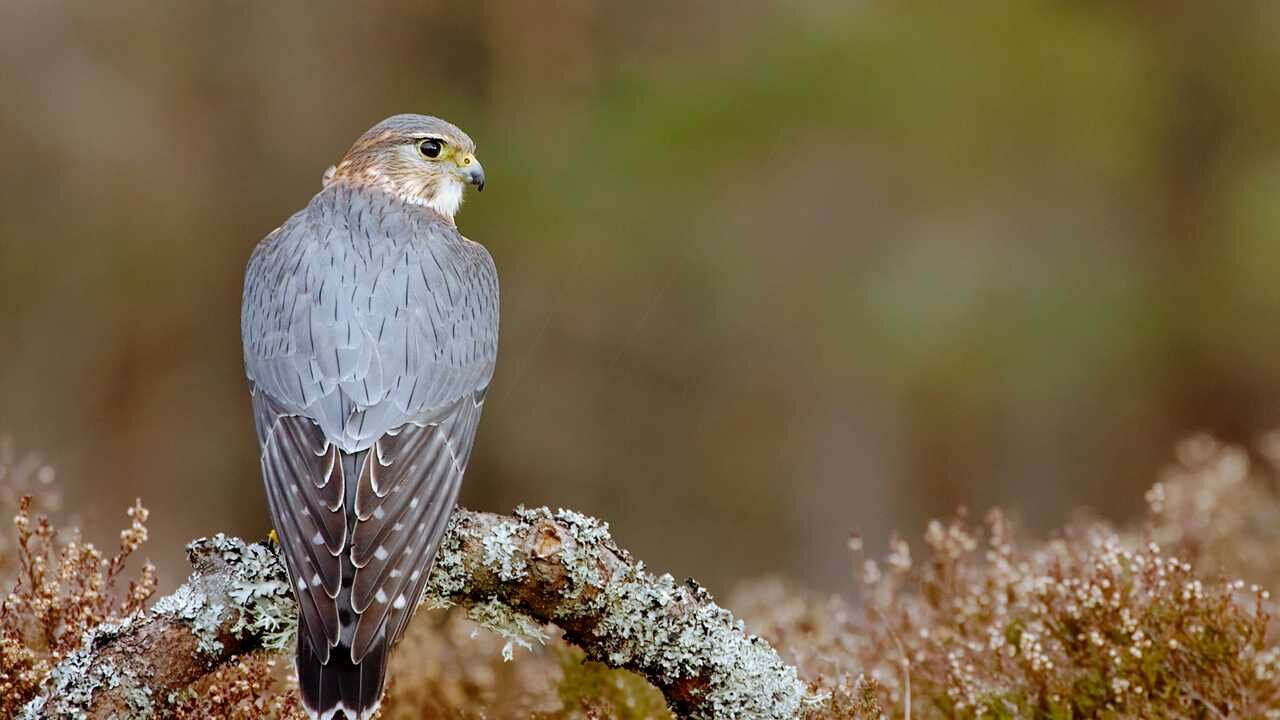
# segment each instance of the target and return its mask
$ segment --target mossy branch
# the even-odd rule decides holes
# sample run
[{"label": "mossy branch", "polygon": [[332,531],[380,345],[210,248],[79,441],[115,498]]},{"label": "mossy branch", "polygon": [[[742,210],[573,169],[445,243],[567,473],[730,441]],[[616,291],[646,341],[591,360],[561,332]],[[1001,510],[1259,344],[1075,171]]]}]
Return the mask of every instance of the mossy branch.
[{"label": "mossy branch", "polygon": [[[423,602],[427,607],[466,606],[471,617],[520,645],[540,637],[541,624],[555,624],[592,659],[639,673],[659,688],[674,711],[683,718],[797,718],[806,699],[806,687],[765,641],[749,634],[694,581],[678,584],[668,575],[654,576],[614,543],[605,524],[572,511],[520,508],[511,517],[458,509],[438,557]],[[122,624],[95,628],[77,652],[64,659],[46,681],[40,695],[25,707],[23,717],[146,717],[160,714],[182,689],[240,653],[263,648],[285,650],[291,647],[297,614],[282,564],[269,546],[221,536],[193,541],[187,549],[195,570],[185,585]]]}]

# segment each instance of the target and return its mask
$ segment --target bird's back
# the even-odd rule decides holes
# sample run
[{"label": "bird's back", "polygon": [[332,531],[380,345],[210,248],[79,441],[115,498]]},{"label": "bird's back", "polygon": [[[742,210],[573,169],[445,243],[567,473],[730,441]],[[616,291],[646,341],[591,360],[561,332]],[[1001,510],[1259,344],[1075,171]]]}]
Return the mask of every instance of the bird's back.
[{"label": "bird's back", "polygon": [[242,309],[242,334],[269,505],[300,608],[297,665],[303,702],[314,717],[326,717],[343,710],[353,718],[368,718],[380,702],[389,650],[401,635],[416,606],[460,487],[496,356],[498,312],[497,272],[486,250],[467,240],[442,216],[378,190],[334,182],[255,249],[247,270]]},{"label": "bird's back", "polygon": [[498,294],[496,270],[485,248],[462,237],[453,226],[428,209],[405,203],[383,192],[338,183],[317,194],[310,204],[260,243],[250,260],[244,289],[242,323],[246,370],[257,391],[265,392],[288,410],[317,420],[329,438],[345,451],[363,450],[387,430],[441,408],[464,392],[486,385],[492,374],[497,350]]}]

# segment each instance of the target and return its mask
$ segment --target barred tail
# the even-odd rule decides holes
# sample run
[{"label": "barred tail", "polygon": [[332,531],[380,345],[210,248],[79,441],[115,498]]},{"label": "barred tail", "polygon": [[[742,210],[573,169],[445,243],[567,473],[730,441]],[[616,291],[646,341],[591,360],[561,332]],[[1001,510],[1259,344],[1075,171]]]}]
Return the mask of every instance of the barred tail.
[{"label": "barred tail", "polygon": [[313,720],[366,720],[375,714],[383,695],[389,651],[402,635],[430,577],[431,564],[446,531],[469,455],[483,402],[482,391],[458,400],[425,423],[411,422],[376,439],[373,448],[350,453],[337,449],[314,422],[298,416],[279,416],[268,433],[263,460],[269,501],[300,609],[296,666],[304,705]]},{"label": "barred tail", "polygon": [[[377,630],[375,636],[358,662],[353,661],[353,647],[359,616],[352,604],[352,589],[357,569],[350,559],[350,542],[349,538],[339,559],[341,578],[335,603],[338,621],[337,644],[328,649],[327,661],[321,661],[326,655],[316,652],[312,644],[315,635],[307,631],[305,615],[300,616],[296,662],[301,698],[309,717],[321,720],[367,720],[375,715],[383,697],[390,642],[384,627]],[[344,477],[355,478],[369,451],[340,454]],[[355,482],[347,483],[344,506],[349,509],[354,507]],[[348,522],[354,524],[354,515],[348,515]]]},{"label": "barred tail", "polygon": [[299,631],[296,664],[302,701],[309,717],[321,720],[340,720],[344,717],[350,720],[367,720],[373,717],[381,703],[387,662],[387,645],[385,635],[379,638],[359,663],[352,663],[349,648],[341,644],[331,649],[328,663],[323,663],[313,651],[306,631]]}]

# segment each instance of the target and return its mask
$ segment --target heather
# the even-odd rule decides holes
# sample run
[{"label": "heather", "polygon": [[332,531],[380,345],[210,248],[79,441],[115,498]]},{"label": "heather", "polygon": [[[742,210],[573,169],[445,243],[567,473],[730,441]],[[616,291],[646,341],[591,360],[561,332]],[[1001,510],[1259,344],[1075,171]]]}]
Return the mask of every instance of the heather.
[{"label": "heather", "polygon": [[[1025,532],[1006,510],[958,511],[929,523],[921,538],[893,537],[884,556],[867,557],[860,535],[849,536],[849,593],[820,594],[779,576],[745,583],[723,601],[795,664],[812,691],[807,718],[1087,718],[1280,717],[1280,647],[1271,619],[1280,565],[1274,550],[1280,530],[1277,489],[1280,436],[1267,436],[1253,449],[1227,445],[1203,435],[1183,441],[1147,493],[1144,517],[1119,528],[1084,512],[1047,536]],[[6,594],[0,618],[0,713],[14,716],[55,666],[105,623],[120,623],[149,601],[157,581],[154,567],[144,560],[148,512],[138,501],[121,510],[124,527],[114,548],[105,552],[80,536],[51,469],[5,445],[0,450],[0,504],[13,521],[0,546],[0,571]],[[670,717],[660,694],[639,676],[591,662],[552,631],[547,643],[504,660],[506,640],[481,629],[456,610],[421,613],[393,662],[391,691],[382,718],[446,717],[631,718]],[[245,654],[164,701],[163,712],[178,718],[301,718],[287,656],[261,651]]]}]

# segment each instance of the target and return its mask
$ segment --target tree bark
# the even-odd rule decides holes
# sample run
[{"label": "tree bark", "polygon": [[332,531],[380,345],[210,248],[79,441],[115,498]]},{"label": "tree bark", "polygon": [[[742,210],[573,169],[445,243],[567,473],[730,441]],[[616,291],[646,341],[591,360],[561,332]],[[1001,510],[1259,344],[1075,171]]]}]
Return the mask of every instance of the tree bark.
[{"label": "tree bark", "polygon": [[[518,508],[511,517],[458,509],[438,555],[422,603],[428,607],[465,606],[471,618],[520,645],[540,637],[542,624],[553,623],[592,659],[638,672],[659,688],[677,716],[700,719],[739,718],[781,719],[798,717],[808,696],[806,687],[764,640],[751,635],[692,580],[677,585],[670,575],[653,576],[614,543],[604,523],[573,511]],[[175,693],[240,653],[259,649],[292,650],[296,611],[285,570],[272,546],[219,535],[194,541],[187,548],[195,571],[181,588],[121,624],[100,626],[86,636],[81,648],[58,664],[37,697],[24,708],[22,718],[120,718],[161,716]]]}]

